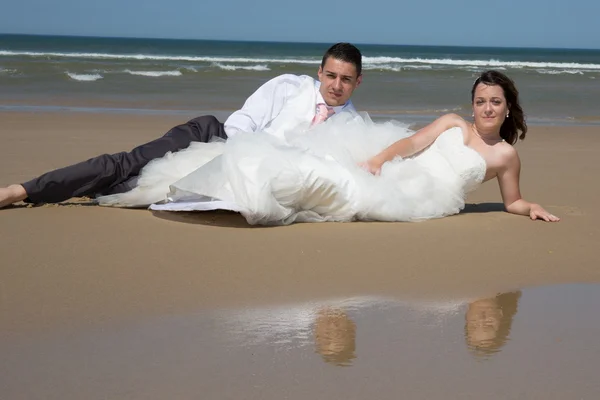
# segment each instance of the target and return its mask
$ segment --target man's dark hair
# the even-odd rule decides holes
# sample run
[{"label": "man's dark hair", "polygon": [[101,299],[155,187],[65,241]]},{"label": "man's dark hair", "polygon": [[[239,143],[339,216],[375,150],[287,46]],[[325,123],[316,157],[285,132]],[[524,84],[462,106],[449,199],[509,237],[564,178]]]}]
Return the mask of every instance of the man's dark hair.
[{"label": "man's dark hair", "polygon": [[326,62],[328,58],[332,57],[338,60],[345,62],[351,63],[355,66],[357,73],[357,77],[362,74],[362,55],[359,49],[350,43],[343,43],[337,43],[332,46],[327,50],[322,59],[321,68],[324,68]]}]

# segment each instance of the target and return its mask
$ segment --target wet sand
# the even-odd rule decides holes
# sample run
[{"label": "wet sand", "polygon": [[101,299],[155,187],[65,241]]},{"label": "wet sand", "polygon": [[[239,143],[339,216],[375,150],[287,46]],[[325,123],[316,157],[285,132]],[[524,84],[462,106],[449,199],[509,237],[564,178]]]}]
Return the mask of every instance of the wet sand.
[{"label": "wet sand", "polygon": [[[310,398],[492,398],[598,398],[600,390],[595,378],[600,347],[594,342],[600,331],[597,308],[600,303],[600,274],[596,253],[600,231],[600,214],[597,209],[600,138],[599,127],[531,127],[527,140],[517,145],[522,159],[522,192],[527,200],[537,201],[563,220],[553,225],[503,213],[496,182],[488,182],[472,195],[464,213],[444,219],[415,223],[300,224],[278,228],[250,227],[234,213],[173,214],[96,207],[83,200],[38,207],[16,207],[0,211],[0,350],[5,360],[0,372],[0,391],[9,399],[192,398],[299,399]],[[0,185],[22,181],[38,174],[100,153],[122,151],[154,138],[185,119],[178,117],[52,113],[44,114],[0,113]]]}]

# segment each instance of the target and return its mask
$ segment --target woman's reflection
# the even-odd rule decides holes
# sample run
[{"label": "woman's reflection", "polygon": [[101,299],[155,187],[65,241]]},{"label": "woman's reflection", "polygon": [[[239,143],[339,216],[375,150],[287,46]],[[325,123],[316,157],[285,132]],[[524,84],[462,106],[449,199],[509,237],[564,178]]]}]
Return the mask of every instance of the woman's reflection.
[{"label": "woman's reflection", "polygon": [[517,311],[519,298],[521,297],[521,291],[500,294],[492,298],[481,299],[469,303],[465,318],[465,337],[468,348],[477,356],[483,357],[487,357],[499,352],[508,340],[514,317]]}]

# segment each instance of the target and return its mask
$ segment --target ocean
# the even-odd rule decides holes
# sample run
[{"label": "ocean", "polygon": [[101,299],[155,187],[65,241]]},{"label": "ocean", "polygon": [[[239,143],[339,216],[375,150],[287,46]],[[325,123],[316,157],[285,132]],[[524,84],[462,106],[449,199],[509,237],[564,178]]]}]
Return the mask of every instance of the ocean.
[{"label": "ocean", "polygon": [[[315,77],[323,53],[331,44],[188,40],[67,37],[49,36],[0,35],[0,110],[35,111],[80,111],[85,112],[175,114],[190,116],[212,113],[222,119],[241,106],[246,98],[260,85],[275,76],[284,73],[307,74]],[[488,69],[501,70],[516,81],[529,124],[570,125],[600,125],[600,50],[410,46],[390,45],[356,44],[363,53],[363,83],[355,92],[353,100],[357,109],[369,112],[374,119],[393,118],[408,122],[427,121],[449,111],[470,117],[470,92],[472,83],[479,72]]]}]

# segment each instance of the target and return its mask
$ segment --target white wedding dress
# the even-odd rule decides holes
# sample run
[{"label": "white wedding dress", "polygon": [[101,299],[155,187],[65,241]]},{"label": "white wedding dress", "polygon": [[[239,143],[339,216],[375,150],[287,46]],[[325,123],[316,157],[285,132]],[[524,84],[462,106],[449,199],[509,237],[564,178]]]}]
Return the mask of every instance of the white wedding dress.
[{"label": "white wedding dress", "polygon": [[411,221],[442,217],[458,213],[465,206],[465,196],[483,181],[486,171],[485,161],[476,151],[464,145],[463,133],[459,127],[447,130],[430,146],[420,153],[405,159],[398,158],[383,165],[381,175],[373,176],[358,165],[394,142],[415,133],[397,122],[376,123],[339,115],[306,132],[287,132],[283,138],[264,133],[246,133],[237,135],[225,142],[192,143],[189,148],[150,162],[142,171],[137,187],[127,193],[98,197],[100,205],[127,207],[149,207],[154,210],[177,211],[195,211],[223,209],[239,212],[252,224],[276,225],[297,222],[353,221]]}]

